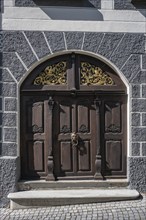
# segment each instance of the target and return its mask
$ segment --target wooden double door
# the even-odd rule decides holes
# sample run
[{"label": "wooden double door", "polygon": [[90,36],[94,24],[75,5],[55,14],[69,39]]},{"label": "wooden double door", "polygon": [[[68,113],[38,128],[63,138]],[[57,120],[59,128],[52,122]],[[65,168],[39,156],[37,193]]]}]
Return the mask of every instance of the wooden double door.
[{"label": "wooden double door", "polygon": [[43,178],[48,180],[71,179],[97,179],[125,177],[126,175],[126,95],[106,95],[101,93],[97,95],[93,92],[73,92],[53,92],[49,93],[45,92],[33,93],[29,94],[25,93],[21,95],[21,174],[23,179],[34,179]]}]

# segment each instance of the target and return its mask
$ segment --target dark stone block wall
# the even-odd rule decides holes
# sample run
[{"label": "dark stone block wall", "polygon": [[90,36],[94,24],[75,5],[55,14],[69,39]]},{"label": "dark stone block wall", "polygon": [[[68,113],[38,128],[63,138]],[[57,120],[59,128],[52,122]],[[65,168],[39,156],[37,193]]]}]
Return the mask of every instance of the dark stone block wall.
[{"label": "dark stone block wall", "polygon": [[0,158],[0,177],[1,175],[0,182],[0,207],[4,207],[8,205],[9,200],[7,198],[8,193],[17,191],[17,183],[19,176],[19,162],[18,158],[14,157],[7,156],[7,157]]},{"label": "dark stone block wall", "polygon": [[114,0],[114,9],[119,10],[133,10],[146,9],[146,1],[144,0]]},{"label": "dark stone block wall", "polygon": [[129,158],[129,166],[130,174],[129,172],[130,187],[133,189],[137,189],[137,190],[142,192],[146,192],[146,157],[133,157]]},{"label": "dark stone block wall", "polygon": [[[146,56],[144,48],[145,48],[145,37],[143,33],[115,33],[65,32],[61,32],[17,31],[1,31],[0,36],[0,117],[0,173],[3,172],[1,181],[2,187],[2,200],[1,205],[7,204],[5,198],[8,193],[16,190],[16,184],[19,174],[19,161],[17,157],[19,147],[17,142],[18,134],[17,126],[18,120],[18,87],[21,80],[32,65],[46,56],[48,56],[57,52],[68,51],[74,49],[86,52],[90,52],[101,55],[110,61],[122,72],[130,86],[130,113],[131,129],[130,131],[132,135],[130,145],[130,151],[128,176],[130,183],[130,187],[138,189],[140,191],[145,191],[145,182],[144,176],[146,171],[145,167],[146,155]],[[3,177],[9,176],[8,182],[2,183]]]},{"label": "dark stone block wall", "polygon": [[[144,83],[145,73],[145,39],[144,34],[120,33],[93,33],[85,32],[87,33],[79,32],[38,32],[28,31],[24,32],[14,31],[3,31],[0,36],[3,42],[3,46],[1,50],[3,53],[1,58],[4,69],[0,71],[2,71],[2,76],[0,77],[5,77],[4,72],[8,72],[6,76],[11,73],[8,80],[11,81],[10,89],[13,89],[13,93],[6,89],[4,84],[1,93],[9,93],[9,92],[15,96],[16,92],[15,83],[20,81],[21,78],[30,66],[46,55],[48,55],[58,51],[75,49],[80,50],[88,51],[100,54],[108,59],[118,67],[123,73],[129,82],[131,82],[133,86],[133,93],[134,98],[140,98],[139,83]],[[136,111],[136,105],[133,100],[133,110]],[[145,104],[143,102],[141,108],[145,108]],[[141,61],[143,65],[141,68]],[[145,87],[143,85],[143,92]],[[0,80],[4,82],[4,79]]]},{"label": "dark stone block wall", "polygon": [[130,0],[114,0],[114,8],[116,9],[123,10],[127,9],[125,10],[130,10],[135,9],[134,5],[132,4]]}]

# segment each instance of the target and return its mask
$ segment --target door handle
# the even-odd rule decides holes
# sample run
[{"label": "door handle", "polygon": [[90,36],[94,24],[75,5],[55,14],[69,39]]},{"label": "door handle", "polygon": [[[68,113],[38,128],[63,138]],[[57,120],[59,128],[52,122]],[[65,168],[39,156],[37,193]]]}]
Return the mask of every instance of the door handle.
[{"label": "door handle", "polygon": [[71,140],[72,146],[76,146],[75,147],[78,145],[78,141],[79,137],[77,133],[76,132],[72,132],[71,135]]}]

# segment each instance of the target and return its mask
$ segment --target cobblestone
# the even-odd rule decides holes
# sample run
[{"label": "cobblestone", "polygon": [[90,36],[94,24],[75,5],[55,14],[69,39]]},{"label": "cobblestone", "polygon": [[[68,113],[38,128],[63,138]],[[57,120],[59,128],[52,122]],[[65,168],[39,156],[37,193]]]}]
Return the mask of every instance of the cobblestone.
[{"label": "cobblestone", "polygon": [[3,220],[30,220],[28,219],[35,220],[146,220],[146,194],[143,194],[142,197],[137,200],[127,201],[112,202],[100,203],[86,204],[78,205],[60,206],[33,208],[29,209],[11,210],[7,208],[1,208],[0,211],[0,219]]}]

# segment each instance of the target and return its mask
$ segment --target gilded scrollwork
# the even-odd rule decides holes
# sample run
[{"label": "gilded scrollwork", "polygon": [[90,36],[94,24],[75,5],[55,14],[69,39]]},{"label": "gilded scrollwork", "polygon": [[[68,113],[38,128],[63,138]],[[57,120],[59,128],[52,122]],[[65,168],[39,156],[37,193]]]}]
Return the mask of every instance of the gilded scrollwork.
[{"label": "gilded scrollwork", "polygon": [[66,84],[67,80],[66,77],[67,79],[67,65],[65,61],[64,61],[57,63],[46,67],[43,72],[40,73],[39,76],[36,77],[33,83],[35,85],[57,85],[62,84],[60,85]]},{"label": "gilded scrollwork", "polygon": [[81,71],[80,84],[83,85],[114,85],[114,82],[112,78],[100,68],[97,66],[91,64],[87,62],[81,62]]}]

